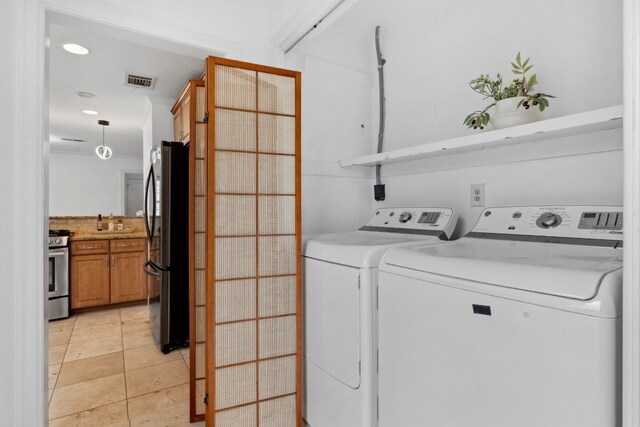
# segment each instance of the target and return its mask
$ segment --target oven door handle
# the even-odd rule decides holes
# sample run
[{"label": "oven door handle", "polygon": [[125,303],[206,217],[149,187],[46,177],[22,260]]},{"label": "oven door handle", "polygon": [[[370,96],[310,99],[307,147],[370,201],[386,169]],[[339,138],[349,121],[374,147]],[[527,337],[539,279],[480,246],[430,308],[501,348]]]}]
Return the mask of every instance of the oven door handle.
[{"label": "oven door handle", "polygon": [[65,256],[66,254],[66,252],[49,252],[49,256],[54,257],[61,256]]}]

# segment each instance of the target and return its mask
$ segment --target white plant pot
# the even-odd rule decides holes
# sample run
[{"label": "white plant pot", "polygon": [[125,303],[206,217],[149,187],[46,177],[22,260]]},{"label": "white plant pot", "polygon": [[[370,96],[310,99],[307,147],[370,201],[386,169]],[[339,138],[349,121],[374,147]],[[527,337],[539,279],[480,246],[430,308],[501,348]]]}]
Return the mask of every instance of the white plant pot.
[{"label": "white plant pot", "polygon": [[522,97],[515,97],[501,100],[496,102],[495,106],[495,110],[490,119],[493,129],[499,129],[530,123],[541,120],[543,117],[537,106],[529,108],[528,110],[523,107],[517,108],[518,103],[524,98]]}]

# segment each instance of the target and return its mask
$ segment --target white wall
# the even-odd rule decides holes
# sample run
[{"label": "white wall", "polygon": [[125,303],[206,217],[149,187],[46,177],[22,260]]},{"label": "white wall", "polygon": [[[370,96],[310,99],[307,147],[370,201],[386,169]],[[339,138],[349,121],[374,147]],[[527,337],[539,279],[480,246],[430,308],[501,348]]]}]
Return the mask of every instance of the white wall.
[{"label": "white wall", "polygon": [[[563,1],[541,0],[533,4],[524,0],[492,0],[490,7],[473,7],[467,0],[389,2],[384,0],[364,0],[357,3],[329,28],[308,43],[303,42],[294,51],[367,73],[376,73],[374,37],[375,25],[381,25],[381,49],[387,62],[384,69],[387,103],[386,147],[392,149],[465,134],[467,129],[461,124],[467,114],[484,105],[482,97],[471,90],[466,83],[482,73],[502,73],[506,80],[512,76],[509,63],[519,51],[532,58],[540,83],[536,88],[558,96],[551,102],[550,115],[559,116],[622,103],[622,0]],[[378,112],[378,96],[372,98],[373,112]],[[525,22],[515,16],[526,16]]]},{"label": "white wall", "polygon": [[143,177],[145,184],[150,164],[150,150],[154,147],[153,142],[154,141],[153,134],[153,104],[147,97],[145,117],[143,121],[142,130],[143,145],[142,154],[142,163]]},{"label": "white wall", "polygon": [[142,169],[144,172],[144,179],[146,183],[146,175],[148,172],[150,164],[150,152],[152,148],[158,148],[162,140],[170,141],[174,140],[173,117],[171,109],[176,100],[172,100],[160,98],[147,98],[147,108],[142,128],[143,136],[143,154]]},{"label": "white wall", "polygon": [[[359,1],[330,27],[299,45],[287,58],[304,57],[372,75],[373,81],[369,105],[345,90],[332,99],[323,98],[322,107],[334,112],[324,124],[309,122],[309,114],[302,116],[306,127],[303,143],[323,147],[325,161],[353,157],[342,138],[326,138],[319,141],[313,135],[325,126],[339,133],[352,125],[352,116],[342,113],[356,109],[373,117],[363,155],[375,152],[378,121],[378,97],[374,34],[376,24],[381,26],[382,53],[387,62],[384,69],[387,106],[385,151],[463,135],[470,132],[462,125],[463,117],[486,104],[466,83],[481,73],[502,73],[506,80],[511,78],[509,63],[518,51],[532,58],[540,83],[536,89],[556,95],[547,113],[550,118],[620,104],[622,100],[622,1],[594,0],[587,3],[578,0],[529,2],[522,0],[495,0],[485,7],[473,7],[465,0],[388,2],[383,0]],[[615,131],[579,139],[559,140],[533,146],[459,156],[442,156],[434,159],[384,166],[381,171],[387,191],[387,201],[377,204],[372,197],[372,168],[350,168],[351,173],[365,173],[368,178],[353,203],[343,203],[332,212],[363,219],[378,206],[429,205],[453,206],[461,215],[460,235],[474,224],[480,209],[470,207],[469,184],[486,183],[486,205],[567,204],[622,204],[622,173],[621,132]],[[304,85],[303,99],[332,90],[333,81],[327,78]],[[602,154],[584,155],[583,143]],[[325,228],[343,229],[344,223],[327,223]],[[526,22],[515,16],[527,16]],[[544,160],[557,154],[560,158]],[[338,178],[345,184],[348,178]]]},{"label": "white wall", "polygon": [[113,157],[105,161],[95,156],[51,153],[49,157],[49,216],[92,216],[113,214],[118,215],[124,215],[123,196],[124,172],[142,173],[141,159]]},{"label": "white wall", "polygon": [[[0,348],[0,413],[3,419],[11,425],[15,425],[16,415],[16,400],[13,396],[15,392],[18,366],[16,341],[19,337],[16,322],[18,308],[16,304],[19,288],[15,264],[18,260],[13,254],[21,234],[15,226],[17,210],[14,202],[18,197],[19,187],[16,182],[15,168],[19,167],[16,154],[20,132],[16,122],[18,112],[11,101],[19,98],[17,69],[8,65],[3,72],[3,77],[0,81],[0,91],[8,102],[0,103],[0,126],[3,130],[5,141],[3,145],[3,154],[0,158],[0,180],[3,184],[0,188],[0,196],[5,202],[4,208],[0,210],[0,221],[6,225],[5,230],[6,234],[4,248],[0,249],[0,286],[4,295],[0,300],[0,324],[4,325],[0,330],[0,340],[3,344]],[[11,2],[3,6],[3,15],[8,22],[0,27],[0,51],[5,61],[10,64],[17,60],[19,51],[18,36],[18,2]],[[36,405],[42,405],[42,399],[36,397]]]},{"label": "white wall", "polygon": [[373,84],[371,75],[315,59],[311,56],[291,55],[287,58],[287,66],[302,71],[302,220],[304,235],[335,231],[354,230],[369,217],[369,197],[372,193],[369,170],[343,170],[337,163],[337,159],[368,154],[372,130],[370,112],[361,106],[370,104]]}]

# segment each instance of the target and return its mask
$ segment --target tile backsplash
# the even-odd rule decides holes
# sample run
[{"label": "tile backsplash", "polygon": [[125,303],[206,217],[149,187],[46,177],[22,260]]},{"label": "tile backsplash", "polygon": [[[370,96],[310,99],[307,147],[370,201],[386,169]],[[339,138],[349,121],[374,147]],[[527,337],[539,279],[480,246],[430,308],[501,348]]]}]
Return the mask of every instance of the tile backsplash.
[{"label": "tile backsplash", "polygon": [[[65,229],[75,233],[89,233],[97,230],[97,216],[58,216],[49,218],[49,229]],[[118,219],[123,219],[123,224],[125,229],[129,228],[135,231],[144,231],[144,217],[132,217],[114,216],[113,221],[117,228]],[[103,216],[103,230],[107,230],[109,221],[108,216]]]}]

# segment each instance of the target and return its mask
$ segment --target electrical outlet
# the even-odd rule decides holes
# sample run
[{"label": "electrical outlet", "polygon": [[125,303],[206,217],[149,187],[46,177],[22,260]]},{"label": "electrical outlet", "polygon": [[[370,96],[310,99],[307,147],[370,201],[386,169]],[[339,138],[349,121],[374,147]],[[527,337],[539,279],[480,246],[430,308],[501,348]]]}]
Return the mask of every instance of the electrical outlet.
[{"label": "electrical outlet", "polygon": [[485,183],[479,184],[470,184],[470,207],[485,207]]}]

